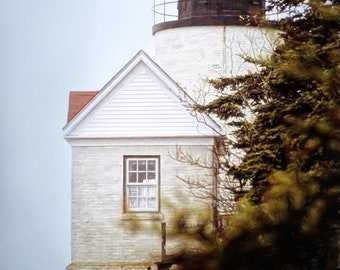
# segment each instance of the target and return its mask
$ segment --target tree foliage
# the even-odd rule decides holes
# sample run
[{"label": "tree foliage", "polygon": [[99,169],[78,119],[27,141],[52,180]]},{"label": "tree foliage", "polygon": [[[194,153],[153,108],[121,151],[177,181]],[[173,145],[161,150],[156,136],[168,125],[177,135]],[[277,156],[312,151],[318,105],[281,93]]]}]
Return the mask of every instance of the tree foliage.
[{"label": "tree foliage", "polygon": [[266,61],[251,60],[261,66],[260,71],[242,76],[213,79],[209,81],[220,93],[219,97],[207,105],[197,105],[196,109],[214,115],[228,123],[233,129],[234,142],[228,141],[227,148],[241,150],[244,154],[239,165],[226,161],[227,174],[241,183],[248,183],[252,187],[243,198],[239,200],[237,212],[230,218],[229,225],[224,232],[211,233],[205,237],[217,238],[215,249],[208,254],[189,256],[183,254],[176,259],[184,269],[301,269],[337,269],[339,237],[340,153],[340,43],[339,36],[340,8],[338,0],[312,0],[307,2],[300,0],[275,0],[272,5],[282,11],[288,8],[294,11],[290,17],[282,19],[276,26],[281,32],[282,43],[275,49],[270,59]]}]

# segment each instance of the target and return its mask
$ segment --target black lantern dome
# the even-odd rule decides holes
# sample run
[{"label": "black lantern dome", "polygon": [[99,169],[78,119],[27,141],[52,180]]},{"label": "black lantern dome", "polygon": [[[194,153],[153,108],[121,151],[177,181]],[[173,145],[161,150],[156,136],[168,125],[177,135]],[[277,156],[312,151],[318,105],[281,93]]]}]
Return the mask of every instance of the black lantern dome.
[{"label": "black lantern dome", "polygon": [[[243,25],[244,23],[240,18],[240,16],[264,15],[264,0],[189,0],[167,1],[163,0],[162,2],[155,2],[154,7],[155,14],[161,15],[165,16],[163,22],[157,23],[155,22],[153,29],[153,33],[164,29],[188,26],[213,25]],[[177,3],[177,14],[174,13],[173,6]],[[168,13],[167,12],[172,5],[172,11]],[[168,21],[170,17],[172,20]]]}]

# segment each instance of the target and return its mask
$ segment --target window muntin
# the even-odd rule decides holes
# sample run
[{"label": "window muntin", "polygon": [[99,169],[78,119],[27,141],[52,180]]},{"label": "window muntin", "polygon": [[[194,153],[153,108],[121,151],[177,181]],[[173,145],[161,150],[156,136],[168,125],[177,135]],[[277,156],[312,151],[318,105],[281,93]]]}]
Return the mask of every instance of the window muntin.
[{"label": "window muntin", "polygon": [[159,210],[159,164],[159,157],[126,157],[125,160],[125,207],[126,211],[141,212],[155,212]]}]

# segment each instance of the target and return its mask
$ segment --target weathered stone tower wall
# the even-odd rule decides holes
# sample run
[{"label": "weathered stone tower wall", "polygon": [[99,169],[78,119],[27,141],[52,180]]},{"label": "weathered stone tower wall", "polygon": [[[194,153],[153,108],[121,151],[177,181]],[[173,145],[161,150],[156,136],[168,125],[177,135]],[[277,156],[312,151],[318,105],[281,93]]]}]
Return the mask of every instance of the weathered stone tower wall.
[{"label": "weathered stone tower wall", "polygon": [[204,90],[206,86],[205,87],[204,78],[214,78],[224,76],[228,77],[247,73],[256,70],[255,66],[244,61],[243,56],[262,57],[268,56],[277,37],[276,32],[270,29],[261,29],[256,27],[207,25],[207,26],[184,27],[164,30],[155,33],[156,48],[155,53],[157,63],[177,82],[194,97],[195,91]]}]

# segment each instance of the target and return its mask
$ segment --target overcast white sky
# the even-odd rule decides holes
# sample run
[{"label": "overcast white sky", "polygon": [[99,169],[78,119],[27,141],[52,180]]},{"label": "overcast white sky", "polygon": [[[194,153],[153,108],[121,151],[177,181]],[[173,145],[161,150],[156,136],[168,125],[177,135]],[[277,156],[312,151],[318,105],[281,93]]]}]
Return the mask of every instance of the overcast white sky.
[{"label": "overcast white sky", "polygon": [[66,123],[68,100],[68,91],[73,90],[98,90],[142,48],[153,58],[153,37],[151,33],[153,18],[151,7],[154,0],[2,0],[0,10],[0,81],[1,85],[0,110],[0,158],[1,162],[0,177],[0,269],[9,270],[63,270],[71,259],[70,234],[71,167],[70,148],[62,136],[62,128]]}]

